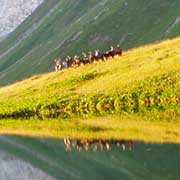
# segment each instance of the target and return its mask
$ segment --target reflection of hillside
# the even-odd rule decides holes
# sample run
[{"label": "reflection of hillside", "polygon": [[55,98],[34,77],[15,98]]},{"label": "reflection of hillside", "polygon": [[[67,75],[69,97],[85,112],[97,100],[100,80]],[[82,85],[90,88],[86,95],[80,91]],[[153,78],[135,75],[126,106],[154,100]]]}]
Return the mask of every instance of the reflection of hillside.
[{"label": "reflection of hillside", "polygon": [[134,142],[135,148],[134,146],[133,151],[129,151],[128,148],[124,151],[117,148],[117,145],[112,145],[111,152],[106,150],[102,151],[100,149],[95,152],[92,149],[88,151],[82,150],[80,154],[78,151],[73,148],[72,151],[67,153],[64,148],[64,143],[62,139],[44,138],[33,138],[13,136],[1,136],[0,141],[0,147],[1,151],[5,151],[11,154],[18,159],[19,158],[24,160],[30,163],[35,167],[41,169],[57,179],[65,180],[78,179],[85,179],[89,180],[100,179],[106,180],[107,179],[113,180],[120,179],[147,179],[149,176],[149,180],[153,179],[164,180],[168,179],[179,180],[180,174],[179,170],[180,154],[180,145],[172,144],[147,144],[140,142]]},{"label": "reflection of hillside", "polygon": [[26,162],[19,159],[14,156],[10,155],[0,151],[0,179],[3,180],[12,180],[10,179],[17,180],[53,180],[55,179],[49,176],[45,173],[39,169]]}]

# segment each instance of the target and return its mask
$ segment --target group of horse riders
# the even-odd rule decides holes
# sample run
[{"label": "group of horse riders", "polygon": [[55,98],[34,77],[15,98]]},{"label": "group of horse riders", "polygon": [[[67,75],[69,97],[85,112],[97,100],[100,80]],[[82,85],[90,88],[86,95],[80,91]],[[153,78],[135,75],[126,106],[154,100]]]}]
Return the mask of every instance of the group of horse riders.
[{"label": "group of horse riders", "polygon": [[112,58],[114,58],[115,55],[122,56],[122,49],[118,44],[116,51],[112,45],[109,50],[104,53],[102,53],[99,49],[94,52],[91,51],[87,54],[83,52],[82,54],[82,58],[80,58],[80,56],[75,55],[74,58],[73,58],[69,56],[66,57],[65,61],[62,61],[60,57],[59,56],[56,60],[55,58],[55,71],[59,71],[65,68],[76,67],[80,66],[82,64],[90,64],[96,61],[102,60],[103,61],[111,57]]}]

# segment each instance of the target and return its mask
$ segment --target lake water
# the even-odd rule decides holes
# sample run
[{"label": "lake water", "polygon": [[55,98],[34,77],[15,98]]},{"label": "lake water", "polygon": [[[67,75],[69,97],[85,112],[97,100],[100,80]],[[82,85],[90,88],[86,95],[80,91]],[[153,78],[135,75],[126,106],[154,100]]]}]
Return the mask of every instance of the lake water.
[{"label": "lake water", "polygon": [[86,180],[122,179],[150,179],[148,180],[157,179],[179,180],[180,174],[180,145],[174,144],[158,144],[138,142],[131,140],[125,140],[121,139],[117,140],[108,139],[104,140],[96,139],[72,139],[66,138],[62,139],[32,138],[13,136],[0,136],[0,180],[39,180],[43,179],[47,180],[56,179],[81,179]]}]

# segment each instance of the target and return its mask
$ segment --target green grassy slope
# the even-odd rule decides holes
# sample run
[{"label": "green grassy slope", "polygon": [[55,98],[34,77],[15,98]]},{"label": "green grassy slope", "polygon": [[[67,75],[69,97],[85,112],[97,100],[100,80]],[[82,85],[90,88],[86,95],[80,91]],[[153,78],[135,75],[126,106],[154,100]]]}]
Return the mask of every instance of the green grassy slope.
[{"label": "green grassy slope", "polygon": [[[35,76],[31,78],[0,89],[0,114],[3,115],[10,114],[16,111],[20,112],[24,110],[34,111],[38,109],[40,110],[54,104],[60,107],[64,105],[68,105],[70,100],[73,102],[87,99],[87,103],[92,98],[95,102],[100,100],[103,98],[112,98],[112,101],[116,101],[113,98],[124,96],[123,97],[131,98],[128,100],[133,100],[130,96],[134,94],[140,100],[146,100],[146,98],[153,98],[156,96],[160,98],[175,96],[177,95],[177,101],[179,101],[178,97],[179,95],[179,78],[180,74],[179,71],[180,63],[179,61],[180,39],[178,38],[173,40],[169,40],[158,44],[141,47],[130,51],[125,52],[123,56],[108,60],[104,62],[97,62],[91,65],[87,65],[75,68],[66,69],[57,73],[55,72],[47,74]],[[155,98],[151,105],[156,105]],[[93,99],[96,95],[99,99]],[[141,104],[139,100],[139,108]]]},{"label": "green grassy slope", "polygon": [[84,150],[80,153],[75,150],[71,152],[66,152],[62,141],[58,139],[52,139],[30,138],[11,136],[0,136],[0,141],[1,145],[0,147],[1,151],[5,151],[15,156],[31,163],[36,167],[37,167],[48,173],[50,175],[58,179],[108,179],[124,179],[122,180],[131,179],[136,179],[140,180],[143,179],[174,180],[179,179],[180,171],[179,173],[180,150],[180,146],[173,144],[146,144],[138,142],[134,142],[134,149],[131,153],[127,150],[123,152],[117,148],[118,147],[113,146],[111,152],[103,151],[102,153],[101,151],[93,152],[91,149],[88,153]]},{"label": "green grassy slope", "polygon": [[100,0],[87,1],[79,0],[75,1],[67,0],[56,0],[50,1],[46,0],[36,11],[32,16],[31,16],[8,37],[7,39],[0,43],[0,85],[4,85],[29,76],[36,73],[45,72],[53,69],[53,59],[59,55],[63,57],[68,54],[73,55],[80,52],[98,48],[105,50],[112,44],[120,43],[124,49],[133,47],[158,40],[179,35],[179,22],[180,2],[177,0],[172,1],[164,0],[141,1],[137,0],[112,0],[114,1]]},{"label": "green grassy slope", "polygon": [[[0,132],[3,133],[30,135],[55,136],[71,135],[81,137],[86,134],[86,137],[102,137],[106,136],[115,137],[120,137],[124,135],[128,138],[133,137],[140,140],[162,142],[160,141],[173,142],[180,142],[180,128],[179,123],[180,115],[180,70],[179,72],[180,64],[179,60],[180,56],[180,39],[178,38],[172,40],[168,40],[158,44],[145,46],[129,51],[125,52],[123,56],[108,60],[104,62],[96,62],[95,64],[82,66],[78,68],[67,69],[57,73],[53,73],[38,75],[26,80],[0,89],[0,118],[2,119]],[[28,120],[25,121],[21,120],[7,120],[10,118],[29,118],[32,117],[45,119],[44,121]],[[56,118],[60,116],[59,120],[49,120],[46,118]],[[128,134],[129,129],[133,132]],[[83,120],[78,120],[79,116]],[[112,115],[108,117],[104,116]]]}]

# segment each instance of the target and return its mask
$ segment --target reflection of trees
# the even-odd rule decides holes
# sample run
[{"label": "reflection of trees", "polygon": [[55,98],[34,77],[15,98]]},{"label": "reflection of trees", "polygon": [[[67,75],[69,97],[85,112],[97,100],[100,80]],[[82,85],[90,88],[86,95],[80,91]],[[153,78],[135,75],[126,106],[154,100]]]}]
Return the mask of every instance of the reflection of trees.
[{"label": "reflection of trees", "polygon": [[124,151],[128,148],[129,151],[131,151],[133,150],[133,146],[134,142],[131,140],[123,140],[125,139],[117,140],[105,140],[99,139],[101,140],[93,139],[76,139],[64,138],[64,142],[66,151],[71,151],[73,148],[80,152],[84,149],[87,151],[91,150],[91,149],[95,152],[99,150],[102,151],[107,150],[105,151],[110,151],[112,147],[113,146],[114,146],[118,148],[123,151]]}]

